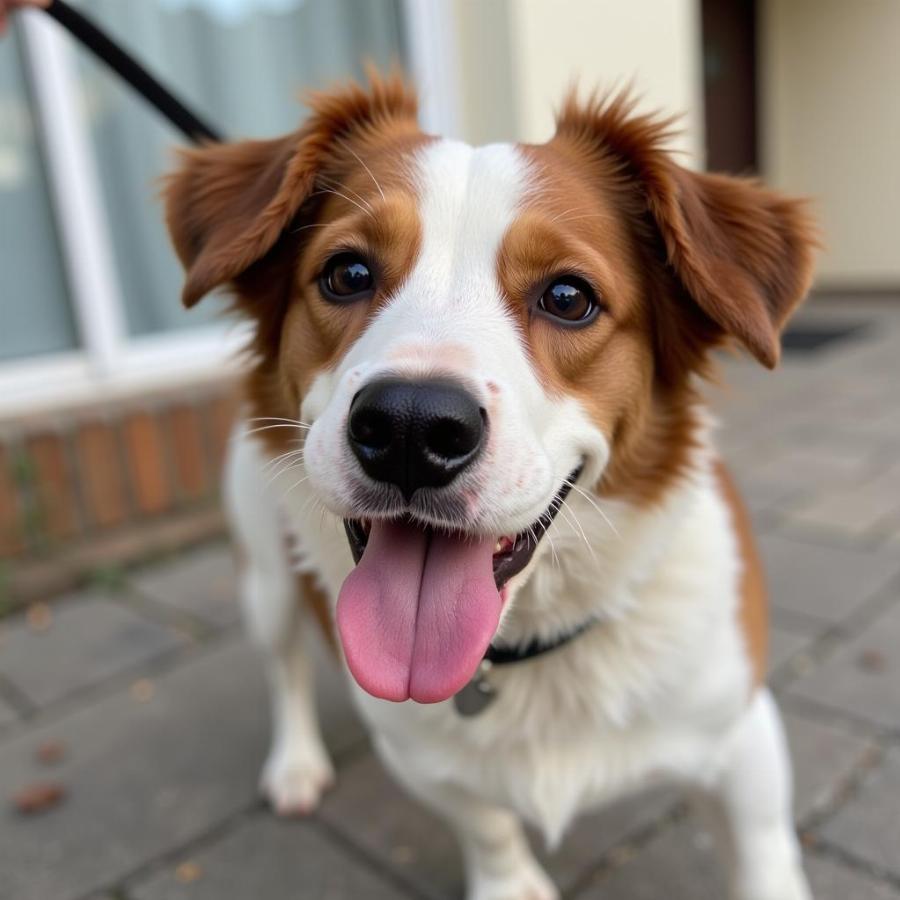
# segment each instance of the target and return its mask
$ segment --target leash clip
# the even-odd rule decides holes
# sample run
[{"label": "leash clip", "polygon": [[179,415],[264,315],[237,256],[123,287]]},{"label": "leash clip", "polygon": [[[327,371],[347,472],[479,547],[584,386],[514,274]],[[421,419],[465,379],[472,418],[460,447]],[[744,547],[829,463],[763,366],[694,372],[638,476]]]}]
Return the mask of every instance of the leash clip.
[{"label": "leash clip", "polygon": [[491,705],[498,695],[497,691],[492,685],[487,677],[493,667],[493,663],[487,659],[483,659],[469,683],[453,697],[454,706],[460,715],[467,718],[477,715]]}]

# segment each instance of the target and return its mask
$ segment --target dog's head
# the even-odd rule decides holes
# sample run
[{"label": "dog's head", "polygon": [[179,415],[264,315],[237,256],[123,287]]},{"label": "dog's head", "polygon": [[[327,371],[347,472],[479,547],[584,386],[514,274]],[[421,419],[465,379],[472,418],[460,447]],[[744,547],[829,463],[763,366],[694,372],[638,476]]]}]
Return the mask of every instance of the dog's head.
[{"label": "dog's head", "polygon": [[665,153],[666,124],[635,113],[625,97],[566,102],[554,138],[544,145],[470,146],[425,135],[417,128],[414,96],[396,78],[313,97],[311,117],[300,130],[280,139],[213,146],[189,152],[167,187],[168,222],[187,275],[183,300],[190,306],[218,285],[232,284],[239,308],[256,322],[251,395],[256,414],[306,421],[305,465],[312,490],[330,511],[343,519],[358,564],[342,588],[336,614],[348,663],[360,684],[379,697],[425,701],[445,700],[468,680],[494,634],[512,576],[519,585],[544,531],[574,483],[639,503],[654,503],[690,464],[696,427],[691,377],[704,371],[711,347],[735,339],[769,368],[779,359],[779,330],[808,288],[814,239],[803,205],[744,180],[689,172]]}]

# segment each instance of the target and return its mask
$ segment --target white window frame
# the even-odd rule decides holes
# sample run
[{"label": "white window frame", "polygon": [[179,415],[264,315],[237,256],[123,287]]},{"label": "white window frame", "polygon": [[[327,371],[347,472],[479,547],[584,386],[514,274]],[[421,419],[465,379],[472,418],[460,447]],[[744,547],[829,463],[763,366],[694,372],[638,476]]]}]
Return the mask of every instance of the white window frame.
[{"label": "white window frame", "polygon": [[[224,323],[143,337],[128,336],[109,227],[85,116],[79,115],[76,67],[75,42],[44,14],[27,10],[20,13],[26,61],[33,90],[51,196],[80,343],[79,350],[33,356],[0,364],[0,416],[102,400],[207,379],[212,375],[237,370],[237,350],[247,342],[248,326],[241,323]],[[402,8],[411,73],[421,93],[421,120],[425,129],[457,137],[460,122],[456,32],[451,0],[404,0]]]}]

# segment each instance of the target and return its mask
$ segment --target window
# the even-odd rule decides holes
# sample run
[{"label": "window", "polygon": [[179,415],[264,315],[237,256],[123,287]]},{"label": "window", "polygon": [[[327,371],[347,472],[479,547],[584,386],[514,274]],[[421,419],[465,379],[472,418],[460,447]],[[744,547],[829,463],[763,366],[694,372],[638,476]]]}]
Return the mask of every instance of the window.
[{"label": "window", "polygon": [[30,112],[27,90],[18,42],[13,39],[0,55],[0,203],[3,209],[0,224],[0,293],[2,297],[3,323],[0,329],[0,363],[18,358],[73,349],[77,346],[77,332],[68,299],[53,216],[33,119]]},{"label": "window", "polygon": [[[41,13],[20,21],[18,45],[0,44],[0,190],[2,325],[0,329],[0,413],[42,398],[50,402],[146,387],[149,381],[170,380],[219,366],[242,341],[241,326],[218,319],[216,304],[208,301],[187,313],[180,305],[181,273],[167,239],[157,198],[157,178],[171,166],[172,148],[184,141],[162,118]],[[221,131],[232,137],[264,137],[291,130],[303,118],[300,89],[324,87],[346,76],[361,77],[364,59],[383,66],[404,61],[423,87],[426,125],[452,131],[453,107],[449,11],[443,0],[147,0],[139,4],[110,0],[84,0],[80,5]]]}]

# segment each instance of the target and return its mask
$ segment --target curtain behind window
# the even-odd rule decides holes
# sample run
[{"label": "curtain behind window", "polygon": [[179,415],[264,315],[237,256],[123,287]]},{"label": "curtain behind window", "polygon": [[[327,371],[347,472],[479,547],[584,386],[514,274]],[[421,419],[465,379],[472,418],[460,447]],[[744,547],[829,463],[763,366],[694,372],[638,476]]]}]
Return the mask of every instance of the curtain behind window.
[{"label": "curtain behind window", "polygon": [[72,349],[77,346],[77,332],[68,298],[58,242],[34,123],[28,103],[28,93],[17,42],[8,36],[0,49],[0,362]]},{"label": "curtain behind window", "polygon": [[[207,120],[230,137],[270,137],[295,128],[306,113],[297,97],[304,87],[320,88],[349,76],[360,78],[366,60],[384,67],[401,60],[401,0],[144,0],[125,3],[120,0],[85,0],[80,5],[129,48]],[[181,274],[162,225],[162,209],[158,199],[158,177],[172,166],[172,147],[184,141],[158,115],[94,61],[79,53],[84,109],[98,162],[129,333],[138,336],[205,324],[216,314],[216,303],[208,302],[187,313],[180,305]]]}]

